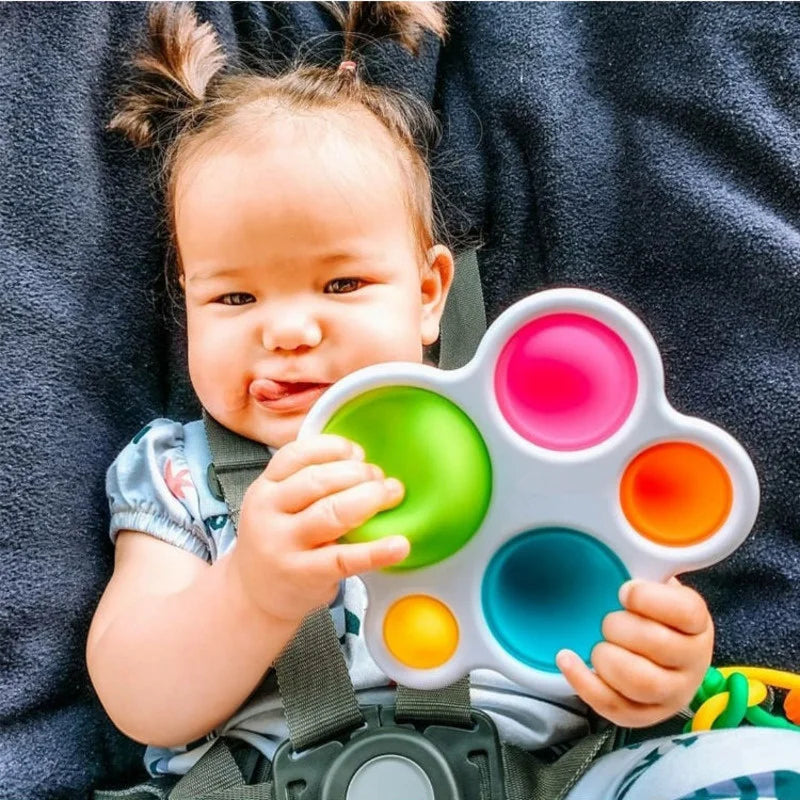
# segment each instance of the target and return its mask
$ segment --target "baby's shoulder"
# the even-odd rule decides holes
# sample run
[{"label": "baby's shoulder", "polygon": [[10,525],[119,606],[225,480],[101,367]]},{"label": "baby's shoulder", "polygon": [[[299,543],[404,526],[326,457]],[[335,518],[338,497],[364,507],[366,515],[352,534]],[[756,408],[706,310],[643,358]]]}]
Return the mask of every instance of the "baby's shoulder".
[{"label": "baby's shoulder", "polygon": [[109,468],[106,477],[106,490],[113,518],[131,509],[141,511],[148,510],[203,532],[203,538],[210,540],[208,549],[212,560],[232,544],[233,534],[229,521],[227,506],[211,466],[212,460],[202,420],[185,423],[158,417],[144,426],[131,438]]},{"label": "baby's shoulder", "polygon": [[153,459],[158,459],[171,454],[184,459],[198,459],[210,463],[211,459],[203,426],[202,419],[184,423],[164,418],[156,418],[145,425],[127,442],[113,464],[129,461],[144,461],[152,463]]},{"label": "baby's shoulder", "polygon": [[[165,418],[157,418],[143,426],[125,445],[109,468],[109,475],[117,473],[127,474],[132,473],[144,479],[155,474],[162,475],[166,472],[168,476],[174,473],[173,464],[177,463],[183,465],[192,460],[207,458],[210,463],[210,456],[207,452],[207,445],[198,447],[205,444],[201,421],[186,424]],[[201,441],[197,442],[199,432]]]}]

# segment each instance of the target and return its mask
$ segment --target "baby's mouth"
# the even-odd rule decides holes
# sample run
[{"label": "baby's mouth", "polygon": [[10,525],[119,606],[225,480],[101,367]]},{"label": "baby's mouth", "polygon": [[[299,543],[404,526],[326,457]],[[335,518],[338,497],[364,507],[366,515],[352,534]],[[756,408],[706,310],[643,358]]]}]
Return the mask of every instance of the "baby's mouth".
[{"label": "baby's mouth", "polygon": [[252,380],[249,389],[249,394],[262,406],[274,411],[294,412],[309,408],[316,400],[331,384],[325,383],[303,382],[289,382],[277,381],[266,378]]}]

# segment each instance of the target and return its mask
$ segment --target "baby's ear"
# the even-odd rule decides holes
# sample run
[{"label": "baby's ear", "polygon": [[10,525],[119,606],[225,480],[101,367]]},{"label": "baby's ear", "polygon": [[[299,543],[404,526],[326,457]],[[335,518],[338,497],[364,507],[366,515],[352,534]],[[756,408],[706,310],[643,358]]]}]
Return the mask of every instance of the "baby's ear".
[{"label": "baby's ear", "polygon": [[454,259],[448,248],[441,244],[432,246],[426,253],[426,263],[420,278],[421,306],[421,340],[424,345],[430,345],[438,339],[440,323],[448,293],[452,284],[454,272]]}]

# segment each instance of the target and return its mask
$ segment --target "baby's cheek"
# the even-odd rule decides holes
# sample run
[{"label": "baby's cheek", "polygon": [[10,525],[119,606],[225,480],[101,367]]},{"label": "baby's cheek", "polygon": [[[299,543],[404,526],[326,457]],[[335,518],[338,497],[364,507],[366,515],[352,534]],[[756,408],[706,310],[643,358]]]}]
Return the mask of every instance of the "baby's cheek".
[{"label": "baby's cheek", "polygon": [[352,317],[348,320],[347,338],[356,361],[362,366],[389,361],[409,361],[418,363],[422,361],[423,350],[419,325],[419,308],[411,305],[404,296],[394,298],[396,302],[371,309],[358,318]]},{"label": "baby's cheek", "polygon": [[189,341],[189,372],[192,385],[202,404],[211,412],[215,409],[233,409],[241,407],[247,395],[244,372],[236,356],[236,350],[225,347],[224,343],[207,339]]}]

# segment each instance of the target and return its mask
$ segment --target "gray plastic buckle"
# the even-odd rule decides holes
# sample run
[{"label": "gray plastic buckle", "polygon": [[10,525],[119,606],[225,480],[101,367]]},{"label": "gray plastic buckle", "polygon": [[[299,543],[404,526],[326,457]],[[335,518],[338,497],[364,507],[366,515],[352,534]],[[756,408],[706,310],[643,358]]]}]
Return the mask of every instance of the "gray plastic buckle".
[{"label": "gray plastic buckle", "polygon": [[[419,722],[397,723],[394,717],[394,707],[369,706],[362,708],[366,724],[339,738],[295,753],[288,739],[280,745],[273,760],[272,777],[276,800],[377,800],[479,800],[483,797],[504,800],[505,796],[500,742],[494,723],[484,712],[471,709],[473,727],[465,728]],[[488,789],[486,795],[481,792],[482,784]]]}]

